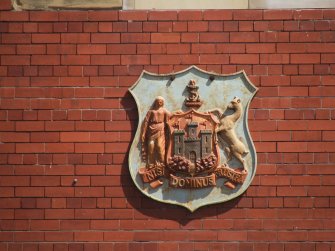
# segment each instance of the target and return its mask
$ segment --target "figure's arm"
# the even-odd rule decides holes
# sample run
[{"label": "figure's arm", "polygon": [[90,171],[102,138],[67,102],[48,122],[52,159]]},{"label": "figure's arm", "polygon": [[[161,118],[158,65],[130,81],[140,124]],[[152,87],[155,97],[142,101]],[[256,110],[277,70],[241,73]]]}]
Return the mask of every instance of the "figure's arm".
[{"label": "figure's arm", "polygon": [[150,118],[150,112],[149,110],[143,122],[141,130],[141,141],[143,142],[145,141],[146,133],[148,127],[148,123]]}]

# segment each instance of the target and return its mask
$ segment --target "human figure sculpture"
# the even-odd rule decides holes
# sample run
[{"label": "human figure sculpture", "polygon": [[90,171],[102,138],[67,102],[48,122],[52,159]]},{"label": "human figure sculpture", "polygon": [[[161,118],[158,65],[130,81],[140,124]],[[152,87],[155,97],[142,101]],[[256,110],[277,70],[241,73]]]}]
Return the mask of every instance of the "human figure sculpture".
[{"label": "human figure sculpture", "polygon": [[145,160],[148,168],[152,168],[156,166],[160,166],[164,165],[165,161],[165,142],[166,128],[166,124],[171,114],[168,110],[164,108],[164,97],[158,96],[155,100],[152,108],[147,113],[142,126],[141,135],[142,146],[144,149]]}]

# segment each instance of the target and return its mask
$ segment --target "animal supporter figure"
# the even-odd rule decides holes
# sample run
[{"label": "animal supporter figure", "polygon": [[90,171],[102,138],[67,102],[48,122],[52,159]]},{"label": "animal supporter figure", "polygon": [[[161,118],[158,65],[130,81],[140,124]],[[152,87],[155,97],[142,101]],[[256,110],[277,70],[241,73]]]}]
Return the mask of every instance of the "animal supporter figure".
[{"label": "animal supporter figure", "polygon": [[234,98],[227,107],[227,109],[232,109],[234,112],[231,114],[225,116],[223,112],[219,109],[215,109],[209,112],[215,111],[219,113],[219,118],[220,122],[218,127],[216,130],[217,135],[225,141],[228,145],[225,149],[227,155],[227,161],[231,160],[233,156],[243,165],[243,169],[246,170],[245,163],[243,156],[249,153],[244,144],[237,136],[235,131],[235,127],[236,123],[242,115],[243,109],[240,98],[234,96]]}]

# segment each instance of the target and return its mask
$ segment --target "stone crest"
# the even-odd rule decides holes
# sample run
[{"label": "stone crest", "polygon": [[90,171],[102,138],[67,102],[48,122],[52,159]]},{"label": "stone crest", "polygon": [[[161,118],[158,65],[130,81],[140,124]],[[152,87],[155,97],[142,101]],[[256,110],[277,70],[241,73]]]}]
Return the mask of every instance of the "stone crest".
[{"label": "stone crest", "polygon": [[241,195],[251,183],[256,171],[256,152],[248,130],[247,121],[248,106],[257,89],[248,79],[243,71],[230,75],[222,75],[210,73],[193,66],[181,72],[165,75],[156,75],[144,71],[139,80],[129,89],[136,101],[139,115],[139,125],[129,155],[129,167],[132,178],[137,186],[145,195],[162,202],[180,205],[193,211],[202,206],[226,201]]}]

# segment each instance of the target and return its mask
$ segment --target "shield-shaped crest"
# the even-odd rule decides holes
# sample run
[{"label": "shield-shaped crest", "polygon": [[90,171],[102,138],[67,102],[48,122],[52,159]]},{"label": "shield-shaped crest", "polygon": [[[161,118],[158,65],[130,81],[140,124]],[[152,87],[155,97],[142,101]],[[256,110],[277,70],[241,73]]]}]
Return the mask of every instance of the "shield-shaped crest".
[{"label": "shield-shaped crest", "polygon": [[214,74],[193,66],[183,71],[164,75],[154,74],[144,71],[138,80],[130,89],[138,107],[139,123],[129,154],[129,168],[131,176],[137,188],[147,196],[158,201],[184,206],[191,211],[205,205],[228,201],[242,194],[249,186],[256,172],[256,151],[249,132],[247,121],[249,104],[258,89],[249,80],[243,71],[228,75]]}]

